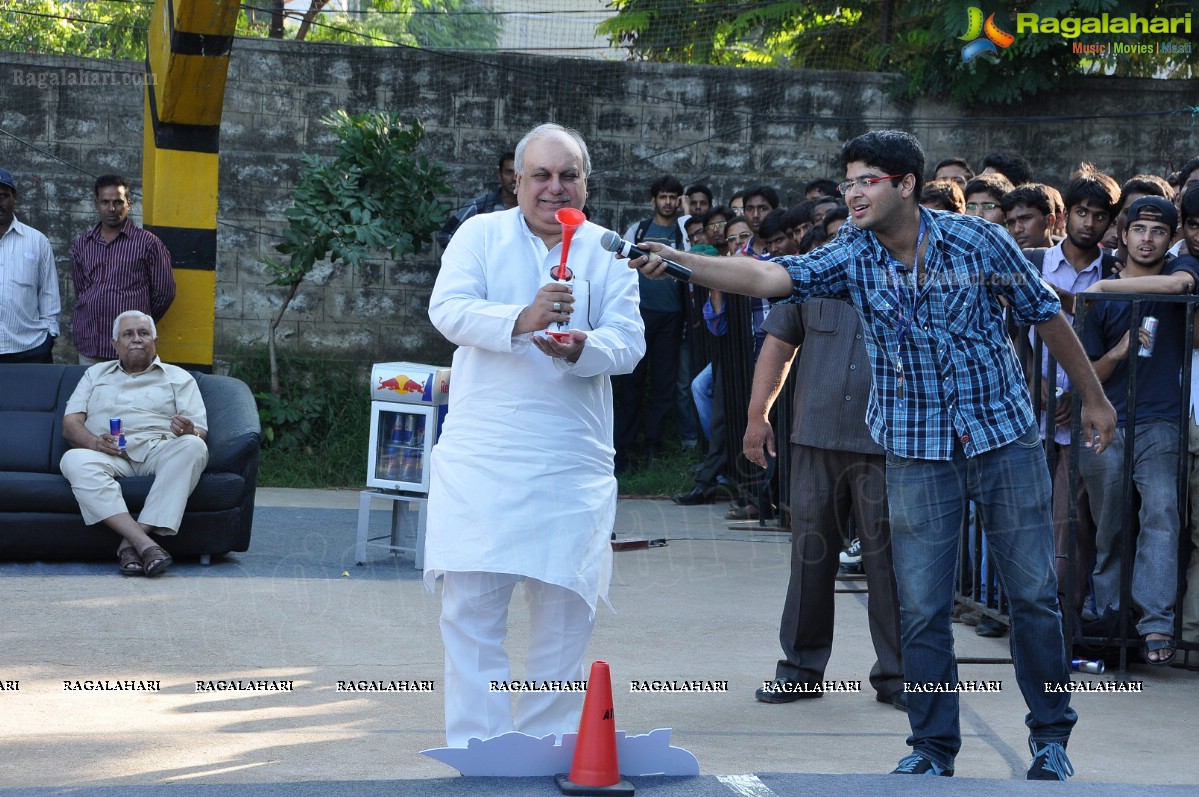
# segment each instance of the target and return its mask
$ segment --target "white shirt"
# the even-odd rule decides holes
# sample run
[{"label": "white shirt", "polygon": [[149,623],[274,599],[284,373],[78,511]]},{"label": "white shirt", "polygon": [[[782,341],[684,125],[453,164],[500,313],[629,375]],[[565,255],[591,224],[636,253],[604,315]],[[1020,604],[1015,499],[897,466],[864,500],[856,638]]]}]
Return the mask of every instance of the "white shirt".
[{"label": "white shirt", "polygon": [[[1045,251],[1042,266],[1042,275],[1045,281],[1051,285],[1074,294],[1082,293],[1101,278],[1103,253],[1079,273],[1065,257],[1061,242]],[[1055,430],[1055,442],[1064,445],[1069,445],[1071,437],[1071,429],[1069,425],[1058,425]],[[1058,364],[1055,385],[1066,391],[1071,391],[1071,383],[1065,370]],[[1042,374],[1047,377],[1048,351],[1043,354]],[[1042,435],[1045,429],[1045,413],[1042,413]],[[1073,315],[1065,313],[1067,320],[1073,323]]]},{"label": "white shirt", "polygon": [[613,413],[610,375],[630,373],[644,353],[644,329],[638,310],[637,274],[598,245],[604,229],[587,222],[573,236],[567,267],[573,271],[576,308],[569,327],[589,333],[578,363],[548,357],[534,347],[530,334],[512,335],[514,323],[559,262],[560,245],[551,250],[529,230],[518,208],[468,218],[447,246],[431,297],[429,313],[433,325],[458,348],[453,358],[449,407],[444,429],[432,454],[425,555],[425,583],[431,590],[437,576],[446,571],[498,572],[527,576],[577,592],[594,612],[599,598],[606,599],[611,570],[610,538],[615,518],[617,482],[613,474]]},{"label": "white shirt", "polygon": [[27,351],[36,347],[45,341],[47,334],[57,336],[59,332],[60,298],[57,271],[50,243],[44,234],[20,222],[14,217],[8,229],[0,238],[0,353],[9,354]]}]

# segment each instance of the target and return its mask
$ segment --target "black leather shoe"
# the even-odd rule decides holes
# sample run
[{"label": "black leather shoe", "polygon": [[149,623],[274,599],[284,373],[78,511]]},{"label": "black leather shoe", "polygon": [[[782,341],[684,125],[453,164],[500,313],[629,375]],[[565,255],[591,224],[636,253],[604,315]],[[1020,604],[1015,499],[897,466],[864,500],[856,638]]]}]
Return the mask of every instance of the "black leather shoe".
[{"label": "black leather shoe", "polygon": [[715,490],[712,488],[704,488],[698,485],[690,491],[683,494],[672,496],[672,501],[677,504],[685,506],[690,506],[714,503],[715,495]]},{"label": "black leather shoe", "polygon": [[813,685],[784,678],[776,678],[756,690],[755,697],[760,702],[776,704],[793,702],[804,699],[815,699],[823,696],[823,691],[813,691]]},{"label": "black leather shoe", "polygon": [[876,693],[875,700],[881,703],[889,704],[896,709],[904,712],[908,712],[908,705],[906,693],[901,689],[888,695],[884,695],[880,693]]}]

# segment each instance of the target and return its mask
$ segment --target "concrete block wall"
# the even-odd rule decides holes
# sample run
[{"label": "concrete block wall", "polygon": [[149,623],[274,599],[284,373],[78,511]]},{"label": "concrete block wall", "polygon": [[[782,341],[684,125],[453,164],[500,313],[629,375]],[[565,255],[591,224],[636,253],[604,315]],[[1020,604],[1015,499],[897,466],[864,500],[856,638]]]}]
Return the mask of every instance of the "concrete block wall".
[{"label": "concrete block wall", "polygon": [[[332,111],[397,110],[420,119],[428,129],[424,153],[447,164],[451,206],[493,187],[496,159],[535,123],[553,120],[579,129],[590,144],[594,170],[589,186],[593,221],[621,230],[648,213],[648,185],[659,173],[672,172],[685,183],[707,182],[720,198],[761,181],[777,186],[784,203],[796,200],[808,179],[839,176],[838,152],[843,141],[868,129],[905,128],[922,138],[930,163],[957,154],[976,162],[991,151],[1017,151],[1027,156],[1042,179],[1062,186],[1079,160],[1090,160],[1122,180],[1138,172],[1162,174],[1199,154],[1199,130],[1186,110],[1194,101],[1185,81],[1091,79],[1031,103],[965,112],[927,100],[900,106],[886,92],[889,76],[870,73],[796,72],[560,59],[518,54],[467,56],[397,48],[368,48],[239,38],[234,46],[222,123],[216,314],[216,356],[229,355],[239,347],[264,345],[267,325],[284,294],[270,284],[260,258],[273,253],[304,153],[329,154],[334,141],[318,120]],[[72,299],[69,245],[93,221],[92,176],[106,172],[125,173],[138,189],[141,169],[142,68],[135,63],[0,52],[0,164],[14,172],[21,189],[18,216],[48,234],[59,260],[67,330]],[[453,349],[430,327],[425,310],[438,263],[435,251],[394,262],[381,259],[360,270],[319,268],[299,292],[279,331],[285,346],[362,361],[404,359],[447,363]],[[67,344],[58,355],[74,356]]]}]

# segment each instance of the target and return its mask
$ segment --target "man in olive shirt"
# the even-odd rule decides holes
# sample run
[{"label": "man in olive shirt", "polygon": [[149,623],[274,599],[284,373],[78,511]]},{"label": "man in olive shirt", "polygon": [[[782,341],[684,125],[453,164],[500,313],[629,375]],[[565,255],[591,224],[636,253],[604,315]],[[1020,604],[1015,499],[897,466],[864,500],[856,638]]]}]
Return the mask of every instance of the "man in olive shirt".
[{"label": "man in olive shirt", "polygon": [[775,452],[774,434],[767,416],[798,353],[791,433],[791,573],[780,626],[780,640],[785,656],[777,662],[775,678],[756,691],[758,701],[777,703],[822,696],[810,688],[823,682],[833,640],[835,583],[839,559],[851,516],[856,522],[868,587],[868,622],[877,657],[869,676],[878,701],[906,710],[900,649],[900,626],[896,584],[892,566],[883,448],[871,438],[865,419],[872,380],[860,323],[853,306],[839,300],[815,299],[802,305],[782,304],[775,307],[762,325],[767,335],[756,365],[744,446],[745,457],[763,468]]}]

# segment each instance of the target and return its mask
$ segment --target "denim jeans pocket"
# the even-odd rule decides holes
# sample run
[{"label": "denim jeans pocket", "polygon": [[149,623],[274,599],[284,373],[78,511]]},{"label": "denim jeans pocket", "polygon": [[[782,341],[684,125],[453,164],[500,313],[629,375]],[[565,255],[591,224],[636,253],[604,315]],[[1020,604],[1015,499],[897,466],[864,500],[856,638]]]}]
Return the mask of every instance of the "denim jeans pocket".
[{"label": "denim jeans pocket", "polygon": [[1041,446],[1042,442],[1039,431],[1035,424],[1029,427],[1022,435],[1013,442],[1023,448],[1030,449]]},{"label": "denim jeans pocket", "polygon": [[885,456],[886,467],[891,468],[901,468],[908,467],[917,462],[917,459],[905,457],[886,451]]}]

